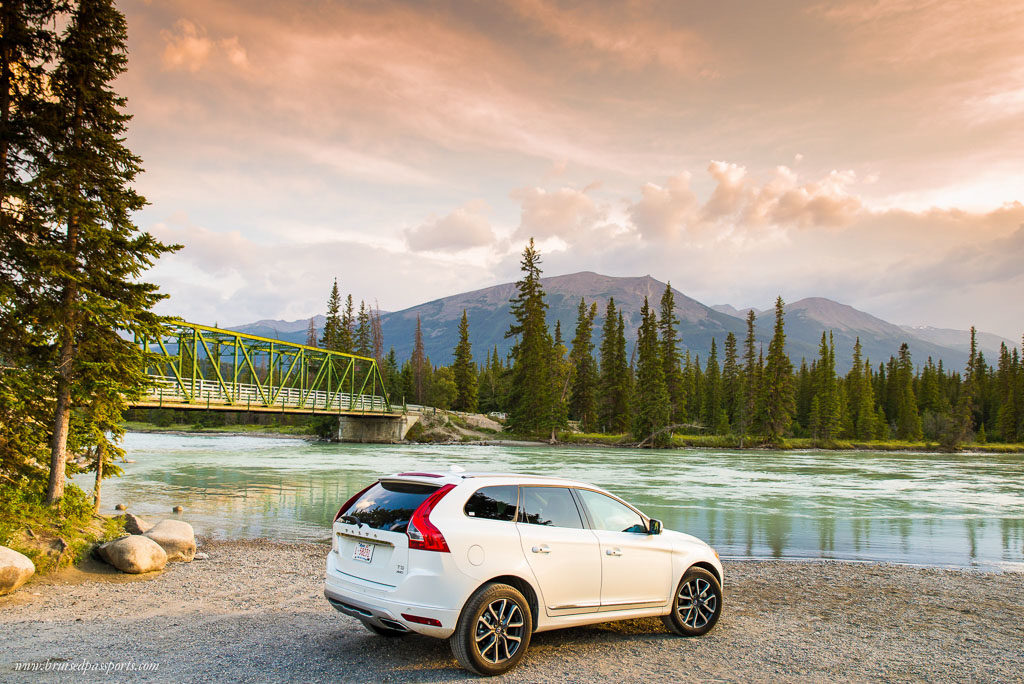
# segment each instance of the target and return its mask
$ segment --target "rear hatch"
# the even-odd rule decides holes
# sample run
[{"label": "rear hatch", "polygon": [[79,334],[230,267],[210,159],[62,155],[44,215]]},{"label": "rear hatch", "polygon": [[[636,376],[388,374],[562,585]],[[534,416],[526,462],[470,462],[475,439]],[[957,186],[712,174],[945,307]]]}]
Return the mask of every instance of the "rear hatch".
[{"label": "rear hatch", "polygon": [[406,533],[410,518],[423,501],[439,488],[436,484],[403,480],[385,479],[372,486],[345,510],[333,526],[338,569],[346,575],[390,588],[397,586],[408,573],[409,541]]}]

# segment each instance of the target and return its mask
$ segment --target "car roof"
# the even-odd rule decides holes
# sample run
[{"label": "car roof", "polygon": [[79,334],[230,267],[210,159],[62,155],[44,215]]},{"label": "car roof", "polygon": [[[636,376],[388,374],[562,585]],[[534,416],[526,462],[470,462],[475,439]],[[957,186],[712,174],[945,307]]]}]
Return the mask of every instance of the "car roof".
[{"label": "car roof", "polygon": [[502,472],[431,471],[400,472],[381,479],[388,480],[402,479],[440,485],[449,484],[461,484],[470,481],[480,486],[489,484],[550,485],[557,485],[571,487],[581,487],[606,491],[601,488],[589,483],[565,478],[518,473]]}]

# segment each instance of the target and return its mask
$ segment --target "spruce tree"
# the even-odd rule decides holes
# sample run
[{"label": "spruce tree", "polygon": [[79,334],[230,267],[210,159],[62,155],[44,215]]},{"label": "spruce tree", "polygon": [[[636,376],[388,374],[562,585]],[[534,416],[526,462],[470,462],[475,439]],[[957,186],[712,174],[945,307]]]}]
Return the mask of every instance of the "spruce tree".
[{"label": "spruce tree", "polygon": [[683,385],[683,379],[678,348],[679,340],[678,328],[679,320],[675,313],[674,294],[670,283],[667,283],[660,302],[660,315],[658,326],[660,334],[661,352],[665,382],[669,396],[671,415],[673,422],[682,420],[686,413],[686,398]]},{"label": "spruce tree", "polygon": [[414,336],[414,347],[410,361],[411,381],[411,394],[416,404],[423,404],[426,398],[426,377],[428,370],[424,347],[420,317],[417,314],[416,326]]},{"label": "spruce tree", "polygon": [[355,335],[353,342],[353,353],[358,356],[369,357],[373,356],[373,345],[370,316],[365,305],[365,301],[361,301],[356,321]]},{"label": "spruce tree", "polygon": [[740,438],[740,446],[742,447],[744,438],[753,431],[753,425],[756,413],[757,398],[760,392],[757,368],[758,359],[756,345],[755,324],[756,316],[752,308],[746,315],[747,331],[744,343],[743,364],[742,375],[739,386],[739,397],[737,403],[737,412],[735,422],[736,431]]},{"label": "spruce tree", "polygon": [[630,402],[631,380],[626,353],[625,328],[622,314],[616,308],[613,297],[608,300],[602,332],[598,412],[599,420],[602,430],[616,434],[628,431],[630,423]]},{"label": "spruce tree", "polygon": [[664,446],[670,443],[670,432],[666,429],[670,424],[669,400],[664,378],[664,368],[660,353],[657,321],[645,298],[641,311],[641,324],[638,330],[637,347],[637,378],[634,402],[635,411],[633,420],[632,433],[635,439],[648,443],[652,446]]},{"label": "spruce tree", "polygon": [[340,316],[340,296],[337,281],[335,277],[328,299],[323,335],[321,339],[321,347],[328,350],[337,351],[342,351],[342,333],[341,335],[342,324]]},{"label": "spruce tree", "polygon": [[570,353],[570,360],[573,366],[572,381],[569,402],[569,414],[572,419],[580,421],[583,432],[594,432],[598,423],[597,410],[597,365],[593,356],[592,330],[597,311],[597,303],[592,303],[588,310],[582,297],[578,309],[576,329]]},{"label": "spruce tree", "polygon": [[704,376],[704,392],[702,400],[702,422],[714,435],[725,431],[721,425],[722,401],[721,375],[718,360],[716,341],[713,337]]},{"label": "spruce tree", "polygon": [[737,348],[737,340],[734,333],[728,332],[725,343],[725,356],[722,368],[723,403],[726,413],[726,421],[731,428],[735,425],[740,401],[741,370],[738,363]]},{"label": "spruce tree", "polygon": [[467,312],[464,308],[459,325],[459,340],[454,351],[454,360],[452,368],[456,390],[456,396],[453,406],[456,410],[471,412],[477,411],[478,390],[476,365],[473,361],[471,345],[469,338],[469,328]]},{"label": "spruce tree", "polygon": [[827,337],[823,331],[819,348],[819,357],[815,365],[813,394],[817,402],[818,413],[811,419],[810,426],[812,437],[828,442],[834,439],[840,427],[841,415],[835,372],[834,349],[834,343],[831,334]]},{"label": "spruce tree", "polygon": [[53,419],[52,359],[47,328],[39,325],[37,307],[40,296],[51,296],[52,284],[44,281],[34,246],[53,240],[52,228],[45,220],[45,206],[39,206],[31,190],[46,146],[46,126],[39,114],[48,106],[45,69],[56,48],[55,3],[48,0],[4,0],[0,5],[0,474],[16,479],[15,475],[46,477],[42,467],[50,456],[45,440]]},{"label": "spruce tree", "polygon": [[559,411],[553,378],[554,343],[546,324],[547,306],[541,281],[540,258],[532,237],[524,250],[521,265],[523,276],[516,284],[516,295],[510,302],[513,321],[505,337],[516,339],[512,349],[512,372],[509,402],[509,426],[517,433],[533,436],[553,436],[558,427]]},{"label": "spruce tree", "polygon": [[765,364],[761,392],[763,399],[764,435],[770,442],[779,443],[790,425],[795,410],[794,391],[792,377],[792,363],[785,351],[784,312],[784,303],[780,295],[775,303],[775,327]]},{"label": "spruce tree", "polygon": [[898,439],[910,441],[915,440],[920,440],[922,436],[922,428],[915,394],[913,388],[913,380],[914,372],[908,345],[904,342],[900,347],[894,384],[897,389],[898,402],[896,413],[896,435]]},{"label": "spruce tree", "polygon": [[[52,284],[56,299],[38,308],[55,333],[57,354],[53,387],[55,402],[47,500],[52,503],[62,497],[72,412],[91,401],[94,415],[114,418],[148,386],[141,348],[120,333],[151,339],[160,334],[162,321],[151,309],[162,297],[156,287],[138,278],[161,255],[178,247],[164,245],[132,223],[132,215],[147,203],[131,186],[141,168],[141,160],[124,145],[130,115],[123,113],[126,102],[111,86],[127,67],[126,21],[110,0],[82,0],[75,8],[59,41],[56,66],[49,79],[49,107],[45,110],[47,155],[39,164],[35,187],[52,230],[33,250],[45,280]],[[122,453],[115,441],[121,433],[93,429],[91,442],[105,455],[116,456]],[[94,392],[98,387],[116,387],[117,391]]]},{"label": "spruce tree", "polygon": [[351,293],[346,296],[346,302],[344,311],[341,316],[338,341],[338,350],[347,353],[352,353],[354,346],[354,330],[355,324],[353,299]]}]

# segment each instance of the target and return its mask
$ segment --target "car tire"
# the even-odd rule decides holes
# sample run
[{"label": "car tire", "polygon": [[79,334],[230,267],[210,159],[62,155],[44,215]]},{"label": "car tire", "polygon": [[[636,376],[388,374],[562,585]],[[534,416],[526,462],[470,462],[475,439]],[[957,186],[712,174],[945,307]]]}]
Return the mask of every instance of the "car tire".
[{"label": "car tire", "polygon": [[513,668],[522,660],[528,648],[532,632],[532,615],[529,604],[521,592],[509,585],[496,583],[485,585],[477,590],[465,603],[455,630],[449,639],[453,654],[462,667],[477,674],[487,676],[499,675]]},{"label": "car tire", "polygon": [[704,635],[716,625],[722,611],[722,591],[720,583],[714,574],[701,567],[690,567],[683,576],[677,587],[673,598],[671,612],[661,618],[665,626],[671,631],[679,635],[691,637]]},{"label": "car tire", "polygon": [[392,638],[405,636],[408,632],[384,627],[368,622],[362,621],[362,624],[370,631],[380,636],[388,638]]}]

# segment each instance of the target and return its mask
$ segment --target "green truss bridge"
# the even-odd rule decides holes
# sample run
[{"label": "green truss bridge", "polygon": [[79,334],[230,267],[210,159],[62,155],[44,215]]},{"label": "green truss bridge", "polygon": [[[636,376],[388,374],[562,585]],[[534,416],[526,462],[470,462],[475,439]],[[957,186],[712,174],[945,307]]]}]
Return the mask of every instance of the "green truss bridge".
[{"label": "green truss bridge", "polygon": [[135,403],[135,407],[337,415],[339,420],[338,439],[348,441],[399,441],[418,416],[408,412],[404,406],[391,404],[378,364],[375,359],[185,322],[165,324],[163,335],[156,339],[135,340],[147,354],[146,373],[153,381],[148,394]]}]

